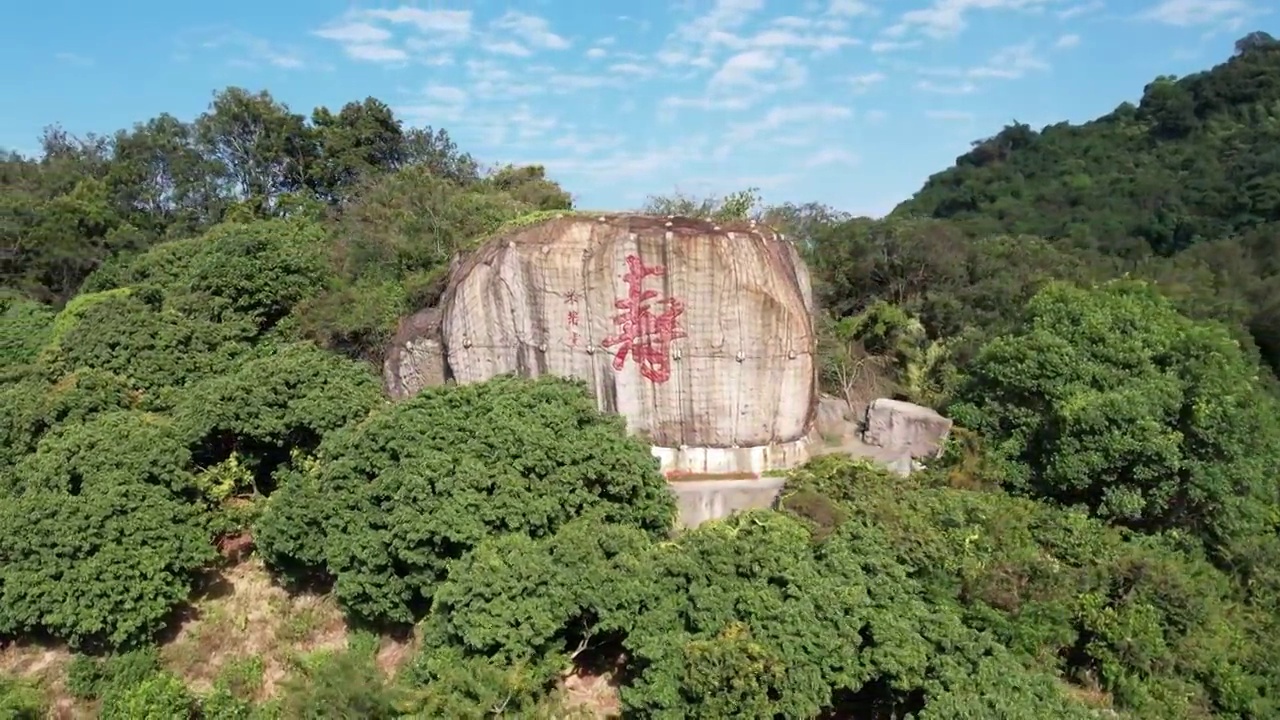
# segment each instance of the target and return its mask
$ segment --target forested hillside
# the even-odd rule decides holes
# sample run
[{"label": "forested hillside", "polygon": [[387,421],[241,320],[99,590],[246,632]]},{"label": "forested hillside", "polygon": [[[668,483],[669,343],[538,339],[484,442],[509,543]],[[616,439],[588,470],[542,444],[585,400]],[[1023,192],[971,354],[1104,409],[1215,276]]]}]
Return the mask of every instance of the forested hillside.
[{"label": "forested hillside", "polygon": [[758,511],[674,533],[672,499],[645,446],[572,381],[504,378],[388,402],[377,379],[380,357],[398,317],[431,301],[454,254],[529,212],[572,208],[572,197],[537,167],[483,167],[439,129],[408,129],[374,98],[302,116],[266,94],[228,88],[194,121],[162,116],[106,137],[76,138],[50,129],[40,156],[0,162],[0,231],[4,252],[0,332],[0,717],[211,719],[552,717],[958,719],[993,718],[1269,719],[1280,716],[1280,424],[1280,271],[1273,253],[1280,224],[1280,44],[1254,33],[1227,64],[1190,78],[1156,80],[1138,104],[1079,127],[1009,128],[976,147],[885,220],[852,218],[822,205],[763,206],[753,189],[720,198],[652,197],[648,210],[720,217],[757,216],[796,237],[815,274],[823,385],[853,401],[890,394],[939,408],[958,423],[944,457],[907,479],[849,459],[824,456],[793,474],[778,511]]},{"label": "forested hillside", "polygon": [[993,137],[978,141],[954,166],[931,177],[921,191],[895,209],[895,213],[951,220],[969,236],[982,237],[994,234],[1036,235],[1073,248],[1089,248],[1128,260],[1125,270],[1151,253],[1170,257],[1191,248],[1192,252],[1175,266],[1214,275],[1215,309],[1203,312],[1246,325],[1273,368],[1280,367],[1280,154],[1280,41],[1257,31],[1236,42],[1236,55],[1214,69],[1180,78],[1159,77],[1145,87],[1137,104],[1125,102],[1107,115],[1081,125],[1061,123],[1037,131],[1024,124],[1012,124]]}]

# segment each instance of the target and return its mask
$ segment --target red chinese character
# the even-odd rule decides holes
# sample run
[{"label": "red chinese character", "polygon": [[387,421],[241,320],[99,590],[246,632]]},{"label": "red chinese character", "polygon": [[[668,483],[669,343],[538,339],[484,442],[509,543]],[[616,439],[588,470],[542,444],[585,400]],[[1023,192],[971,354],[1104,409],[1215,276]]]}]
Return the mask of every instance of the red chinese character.
[{"label": "red chinese character", "polygon": [[579,325],[579,312],[575,310],[567,313],[567,320],[569,325],[575,327]]},{"label": "red chinese character", "polygon": [[665,276],[665,266],[645,266],[638,256],[630,255],[626,257],[628,272],[620,277],[629,285],[627,298],[615,300],[615,308],[625,311],[613,317],[619,333],[602,341],[604,347],[619,346],[614,356],[613,369],[617,371],[623,368],[629,354],[638,365],[641,375],[656,384],[668,381],[671,373],[670,346],[672,340],[687,336],[677,327],[677,322],[684,309],[680,300],[670,298],[654,301],[665,308],[660,314],[654,315],[649,304],[659,293],[653,290],[643,290],[642,283],[647,276]]}]

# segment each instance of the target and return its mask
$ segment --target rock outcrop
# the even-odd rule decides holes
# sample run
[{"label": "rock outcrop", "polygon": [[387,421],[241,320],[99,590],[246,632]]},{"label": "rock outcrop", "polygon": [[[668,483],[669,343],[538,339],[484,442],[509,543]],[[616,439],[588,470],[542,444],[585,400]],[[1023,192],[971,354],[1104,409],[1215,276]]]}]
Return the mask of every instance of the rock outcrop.
[{"label": "rock outcrop", "polygon": [[881,398],[872,402],[867,409],[862,435],[863,442],[871,446],[896,450],[913,459],[919,460],[936,458],[941,454],[952,427],[952,421],[929,408],[905,401]]},{"label": "rock outcrop", "polygon": [[443,341],[440,330],[440,311],[436,308],[428,308],[402,319],[384,359],[383,368],[384,383],[389,395],[395,399],[405,399],[426,388],[445,384],[448,378]]},{"label": "rock outcrop", "polygon": [[718,223],[699,219],[628,214],[587,215],[568,212],[521,223],[481,244],[454,265],[439,304],[404,320],[387,354],[383,372],[392,397],[407,397],[427,386],[445,381],[478,382],[507,372],[529,377],[551,374],[582,379],[593,389],[602,410],[621,413],[631,430],[648,438],[666,471],[691,475],[756,473],[786,468],[805,461],[816,408],[816,374],[812,295],[808,272],[795,247],[779,234],[752,222]]},{"label": "rock outcrop", "polygon": [[871,401],[861,418],[856,417],[846,400],[824,394],[819,401],[815,428],[825,444],[824,453],[842,453],[876,462],[901,475],[906,475],[922,466],[922,462],[938,457],[943,450],[953,422],[930,408],[904,401],[881,398]]}]

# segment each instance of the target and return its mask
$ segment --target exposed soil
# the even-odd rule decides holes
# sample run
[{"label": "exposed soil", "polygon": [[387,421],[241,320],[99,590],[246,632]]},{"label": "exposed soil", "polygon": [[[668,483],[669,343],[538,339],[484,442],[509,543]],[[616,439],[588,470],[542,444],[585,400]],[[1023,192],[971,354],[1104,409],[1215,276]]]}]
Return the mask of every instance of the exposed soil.
[{"label": "exposed soil", "polygon": [[[298,657],[319,650],[344,648],[347,643],[347,626],[332,597],[303,594],[292,596],[275,583],[257,558],[251,558],[222,570],[203,581],[192,604],[177,614],[179,625],[163,640],[160,650],[163,667],[182,677],[195,692],[208,692],[219,675],[236,663],[261,662],[262,678],[258,699],[272,696],[290,673]],[[0,673],[37,681],[52,694],[54,718],[72,720],[96,718],[95,707],[68,695],[65,686],[66,670],[74,655],[66,648],[58,645],[16,644],[0,648]],[[414,641],[384,638],[377,657],[378,666],[392,676],[413,653]],[[235,556],[240,548],[231,546],[229,555]]]}]

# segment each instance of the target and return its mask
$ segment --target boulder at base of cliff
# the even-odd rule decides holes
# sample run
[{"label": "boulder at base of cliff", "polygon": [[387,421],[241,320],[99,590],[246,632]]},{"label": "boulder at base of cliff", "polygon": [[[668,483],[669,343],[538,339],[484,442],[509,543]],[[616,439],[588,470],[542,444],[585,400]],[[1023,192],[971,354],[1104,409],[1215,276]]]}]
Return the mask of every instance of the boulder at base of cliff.
[{"label": "boulder at base of cliff", "polygon": [[933,458],[940,455],[952,426],[952,421],[927,407],[904,401],[881,398],[873,401],[867,409],[862,441],[871,446],[901,450],[912,458]]},{"label": "boulder at base of cliff", "polygon": [[827,394],[821,394],[818,399],[815,421],[816,428],[821,437],[828,442],[835,443],[840,443],[857,435],[860,423],[848,402],[842,398]]}]

